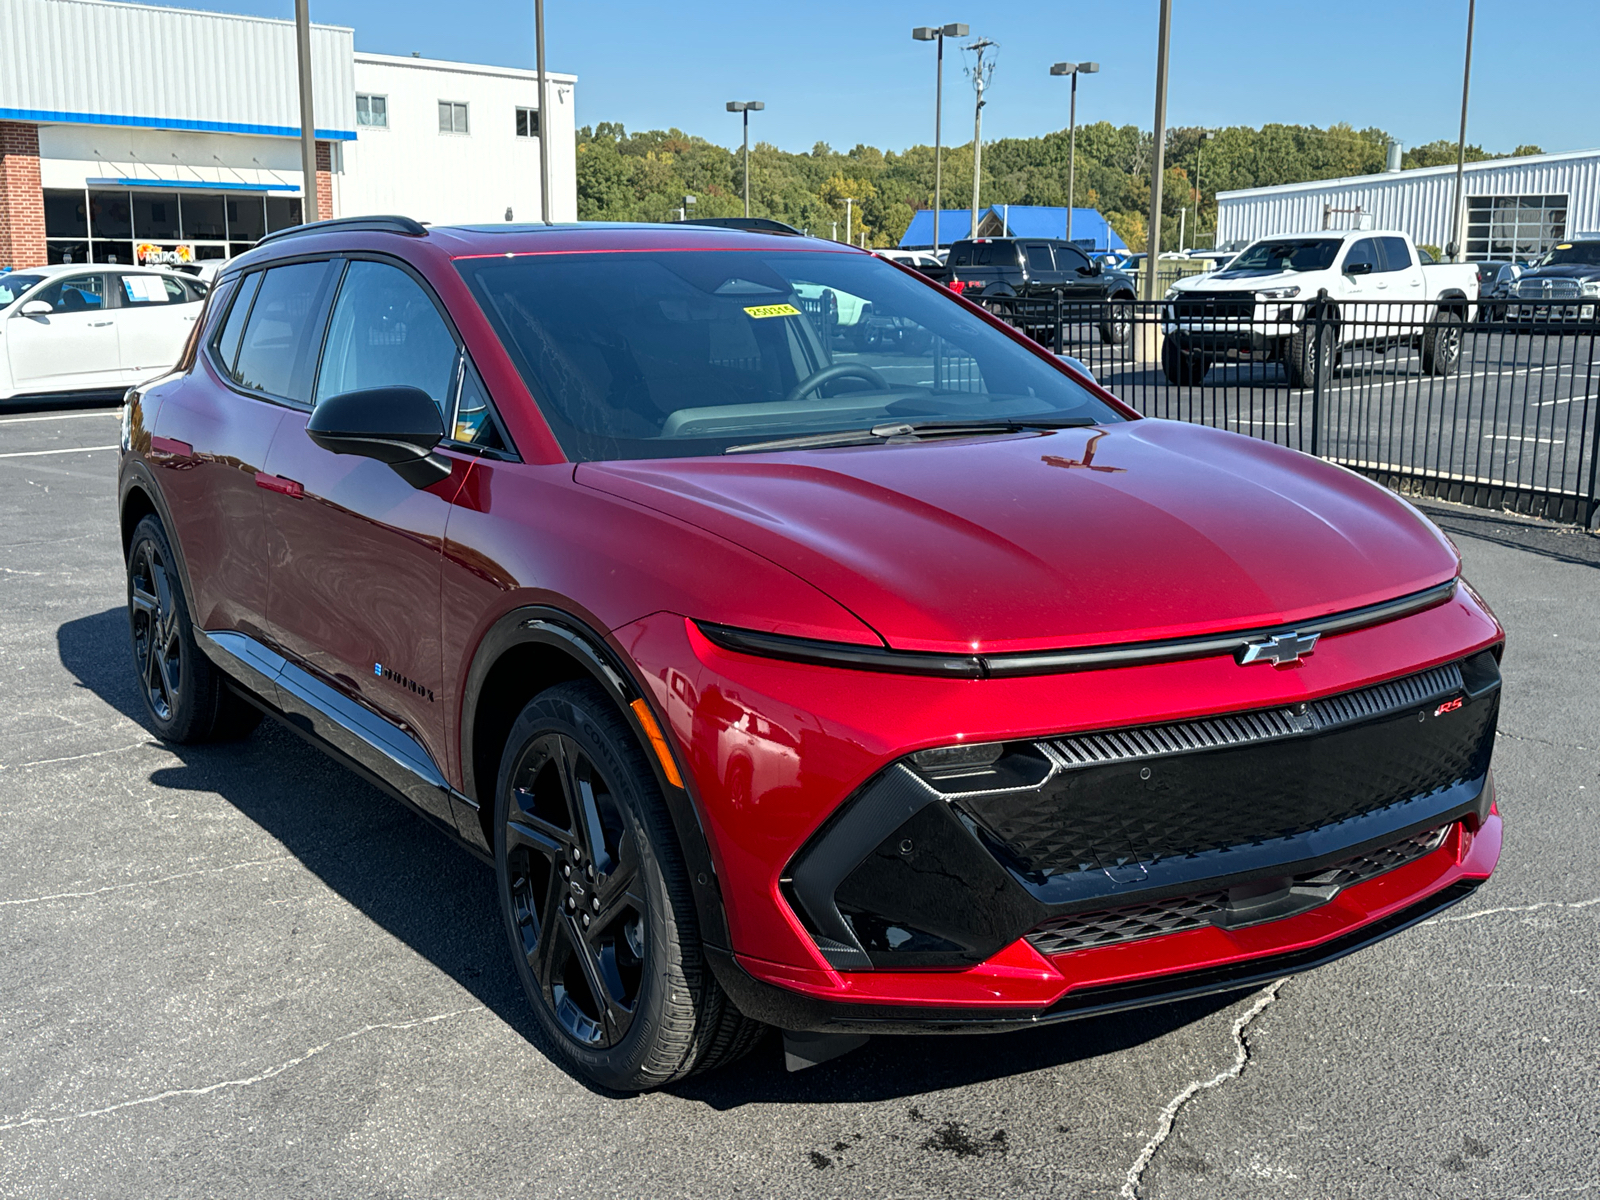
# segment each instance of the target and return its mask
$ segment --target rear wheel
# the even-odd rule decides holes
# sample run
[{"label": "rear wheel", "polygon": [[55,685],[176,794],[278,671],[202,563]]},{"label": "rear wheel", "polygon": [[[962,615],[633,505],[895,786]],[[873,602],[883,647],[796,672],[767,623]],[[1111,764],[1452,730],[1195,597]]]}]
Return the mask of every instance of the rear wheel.
[{"label": "rear wheel", "polygon": [[175,558],[160,520],[152,514],[139,521],[129,545],[127,577],[131,648],[145,710],[152,726],[161,739],[182,744],[237,738],[247,734],[260,722],[261,712],[228,690],[220,673],[199,650],[176,571]]},{"label": "rear wheel", "polygon": [[766,1028],[740,1015],[714,980],[700,944],[688,873],[655,778],[634,735],[604,693],[591,682],[568,682],[543,692],[526,706],[514,725],[503,753],[496,791],[495,856],[501,906],[516,968],[537,1017],[568,1069],[599,1086],[632,1093],[656,1087],[739,1058],[757,1042]]},{"label": "rear wheel", "polygon": [[1131,342],[1133,334],[1133,320],[1131,306],[1132,296],[1119,295],[1111,298],[1107,303],[1099,328],[1101,339],[1104,344],[1116,346],[1126,346]]},{"label": "rear wheel", "polygon": [[1459,314],[1451,311],[1440,311],[1435,317],[1423,334],[1421,341],[1421,368],[1424,373],[1441,376],[1452,373],[1458,364],[1462,347],[1463,322]]},{"label": "rear wheel", "polygon": [[1180,386],[1198,385],[1202,382],[1209,368],[1209,362],[1204,355],[1180,350],[1172,340],[1165,340],[1162,345],[1161,360],[1163,371],[1169,383]]}]

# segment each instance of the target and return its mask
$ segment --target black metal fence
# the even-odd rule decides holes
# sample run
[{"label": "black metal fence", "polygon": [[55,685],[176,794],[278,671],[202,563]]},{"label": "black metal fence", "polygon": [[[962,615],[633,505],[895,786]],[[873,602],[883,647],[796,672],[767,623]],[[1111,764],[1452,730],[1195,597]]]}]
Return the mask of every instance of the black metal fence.
[{"label": "black metal fence", "polygon": [[1225,428],[1312,453],[1367,474],[1403,492],[1593,525],[1600,512],[1600,360],[1600,301],[1489,307],[1461,300],[1437,305],[1405,300],[1348,301],[1269,299],[1196,289],[1170,301],[1083,304],[1048,298],[990,300],[985,306],[1042,343],[1083,362],[1103,385],[1144,414]]}]

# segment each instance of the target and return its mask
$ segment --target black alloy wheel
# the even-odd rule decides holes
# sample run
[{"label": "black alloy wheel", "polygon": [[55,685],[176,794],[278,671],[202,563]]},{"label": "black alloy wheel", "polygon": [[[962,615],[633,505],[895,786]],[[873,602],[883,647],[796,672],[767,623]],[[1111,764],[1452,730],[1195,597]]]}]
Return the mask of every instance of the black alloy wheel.
[{"label": "black alloy wheel", "polygon": [[1128,346],[1131,342],[1133,334],[1133,316],[1130,304],[1132,297],[1112,297],[1107,303],[1099,327],[1100,336],[1103,344],[1114,346]]},{"label": "black alloy wheel", "polygon": [[655,775],[636,734],[604,691],[590,681],[573,681],[550,688],[527,703],[508,736],[496,784],[494,845],[499,898],[516,970],[538,1019],[565,1065],[583,1079],[618,1092],[638,1092],[738,1059],[758,1042],[767,1028],[737,1012],[712,975],[699,939],[691,880]]},{"label": "black alloy wheel", "polygon": [[175,565],[175,558],[161,522],[152,515],[144,517],[135,528],[128,550],[127,573],[130,645],[146,711],[158,736],[170,742],[189,743],[237,738],[248,734],[261,720],[261,712],[228,689],[220,674],[198,648]]}]

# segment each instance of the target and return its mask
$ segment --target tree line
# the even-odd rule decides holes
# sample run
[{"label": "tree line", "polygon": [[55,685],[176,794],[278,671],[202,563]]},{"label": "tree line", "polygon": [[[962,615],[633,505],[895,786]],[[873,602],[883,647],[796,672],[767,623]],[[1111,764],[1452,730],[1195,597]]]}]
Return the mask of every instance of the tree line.
[{"label": "tree line", "polygon": [[[1216,221],[1216,192],[1380,172],[1391,140],[1383,130],[1269,124],[1206,130],[1194,127],[1169,129],[1164,163],[1162,248],[1177,249],[1181,219],[1187,226],[1187,244],[1207,245]],[[933,205],[934,155],[931,145],[886,151],[862,144],[842,153],[819,141],[809,153],[791,153],[762,142],[750,151],[751,211],[824,237],[845,238],[848,221],[852,241],[872,247],[895,246],[917,210]],[[578,219],[659,222],[679,219],[680,208],[703,218],[742,215],[742,155],[676,129],[629,133],[618,123],[600,122],[577,132]],[[1153,135],[1134,126],[1099,122],[1078,127],[1075,203],[1101,211],[1124,241],[1135,248],[1147,245]],[[1067,203],[1069,134],[1062,130],[1031,138],[1005,138],[983,145],[981,205],[1060,205]],[[971,142],[944,149],[941,195],[946,209],[968,206],[972,187]],[[1406,150],[1404,169],[1454,163],[1457,145],[1442,139]],[[1465,152],[1470,161],[1507,157],[1470,144]],[[1522,145],[1511,156],[1543,153],[1538,146]]]}]

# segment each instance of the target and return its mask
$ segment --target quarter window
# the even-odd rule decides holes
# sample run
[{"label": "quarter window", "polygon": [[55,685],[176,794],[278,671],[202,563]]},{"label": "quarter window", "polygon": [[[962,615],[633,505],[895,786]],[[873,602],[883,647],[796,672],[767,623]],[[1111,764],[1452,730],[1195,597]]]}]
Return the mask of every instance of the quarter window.
[{"label": "quarter window", "polygon": [[233,369],[244,327],[257,289],[262,277],[260,271],[246,276],[231,307],[216,344],[215,350],[218,364],[226,375],[233,377]]},{"label": "quarter window", "polygon": [[358,125],[369,127],[384,128],[388,127],[387,114],[387,97],[383,95],[356,94],[356,112]]},{"label": "quarter window", "polygon": [[241,386],[302,403],[307,399],[306,361],[329,263],[312,261],[271,268],[264,273],[242,335],[232,378]]},{"label": "quarter window", "polygon": [[356,260],[349,265],[333,311],[316,390],[317,401],[346,392],[389,386],[411,386],[425,391],[439,407],[442,420],[449,418],[448,402],[455,377],[457,347],[452,334],[429,297],[408,273],[388,264]]},{"label": "quarter window", "polygon": [[467,103],[445,101],[441,100],[438,104],[439,132],[446,133],[465,134],[469,133],[468,116],[468,107]]},{"label": "quarter window", "polygon": [[539,136],[539,114],[537,109],[522,107],[517,107],[516,112],[516,137],[534,138]]},{"label": "quarter window", "polygon": [[452,440],[486,449],[503,451],[507,449],[507,441],[500,430],[485,388],[470,360],[463,354],[460,360],[461,374],[451,435]]}]

